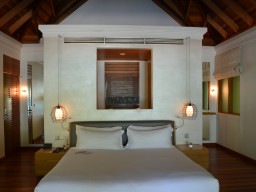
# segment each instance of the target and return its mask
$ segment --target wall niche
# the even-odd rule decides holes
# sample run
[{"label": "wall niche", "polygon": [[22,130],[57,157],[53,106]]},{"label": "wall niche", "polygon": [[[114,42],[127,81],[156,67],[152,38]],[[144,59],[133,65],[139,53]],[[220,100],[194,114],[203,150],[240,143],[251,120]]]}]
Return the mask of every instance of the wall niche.
[{"label": "wall niche", "polygon": [[97,51],[97,109],[152,109],[152,73],[151,68],[152,62],[152,53],[151,49],[147,49],[109,48],[98,48]]}]

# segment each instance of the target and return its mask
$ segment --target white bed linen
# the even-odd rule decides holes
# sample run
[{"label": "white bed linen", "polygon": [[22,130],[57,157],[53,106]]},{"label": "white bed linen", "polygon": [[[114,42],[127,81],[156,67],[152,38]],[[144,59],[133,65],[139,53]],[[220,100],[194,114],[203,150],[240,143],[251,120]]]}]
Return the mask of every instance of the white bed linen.
[{"label": "white bed linen", "polygon": [[87,152],[76,148],[71,148],[60,161],[39,183],[35,189],[35,192],[57,192],[55,191],[68,192],[124,192],[189,192],[193,191],[200,192],[219,192],[219,183],[209,172],[185,156],[185,155],[173,146],[169,149],[137,149],[115,150],[95,150]]}]

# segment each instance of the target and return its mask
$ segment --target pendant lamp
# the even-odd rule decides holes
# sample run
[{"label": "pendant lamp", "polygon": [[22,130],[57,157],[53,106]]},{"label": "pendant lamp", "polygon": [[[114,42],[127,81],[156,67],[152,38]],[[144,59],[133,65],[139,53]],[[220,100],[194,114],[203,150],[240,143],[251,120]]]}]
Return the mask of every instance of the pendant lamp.
[{"label": "pendant lamp", "polygon": [[60,92],[59,94],[60,90],[60,62],[61,64],[60,59],[60,42],[61,36],[58,36],[58,104],[54,107],[52,109],[51,113],[52,121],[57,123],[60,122],[60,123],[66,120],[67,118],[67,113],[65,108],[61,105],[60,106],[59,100]]},{"label": "pendant lamp", "polygon": [[190,37],[186,38],[186,53],[187,75],[187,86],[188,102],[184,105],[182,113],[184,119],[196,119],[197,113],[198,111],[196,105],[191,102],[190,97]]}]

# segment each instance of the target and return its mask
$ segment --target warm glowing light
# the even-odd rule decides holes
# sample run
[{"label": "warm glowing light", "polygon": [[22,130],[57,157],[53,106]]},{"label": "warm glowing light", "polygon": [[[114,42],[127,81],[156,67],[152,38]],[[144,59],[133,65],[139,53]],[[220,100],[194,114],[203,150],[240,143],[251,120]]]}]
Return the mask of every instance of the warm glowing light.
[{"label": "warm glowing light", "polygon": [[14,87],[10,89],[10,97],[14,97],[18,96],[19,89],[15,87]]},{"label": "warm glowing light", "polygon": [[186,109],[186,116],[191,117],[193,116],[193,107],[190,105],[188,105]]},{"label": "warm glowing light", "polygon": [[21,90],[21,94],[22,96],[26,96],[28,94],[28,90],[27,87],[22,87]]},{"label": "warm glowing light", "polygon": [[61,108],[59,107],[61,106],[58,106],[55,111],[55,119],[58,120],[62,120],[63,118],[63,112]]},{"label": "warm glowing light", "polygon": [[210,89],[210,95],[214,96],[215,95],[217,94],[217,88],[214,86],[213,85]]}]

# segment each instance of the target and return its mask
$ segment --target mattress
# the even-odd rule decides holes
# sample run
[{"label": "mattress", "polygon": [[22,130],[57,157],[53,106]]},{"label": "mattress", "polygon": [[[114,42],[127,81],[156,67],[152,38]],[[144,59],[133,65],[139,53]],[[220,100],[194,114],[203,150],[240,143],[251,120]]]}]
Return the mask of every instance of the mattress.
[{"label": "mattress", "polygon": [[105,191],[114,192],[145,192],[169,192],[173,191],[178,192],[189,192],[193,191],[202,192],[215,192],[219,191],[219,182],[209,172],[202,167],[191,160],[175,147],[167,149],[136,149],[114,150],[84,150],[73,147],[68,151],[60,161],[38,184],[35,189],[35,192],[54,192],[58,191],[65,192],[101,192]]}]

